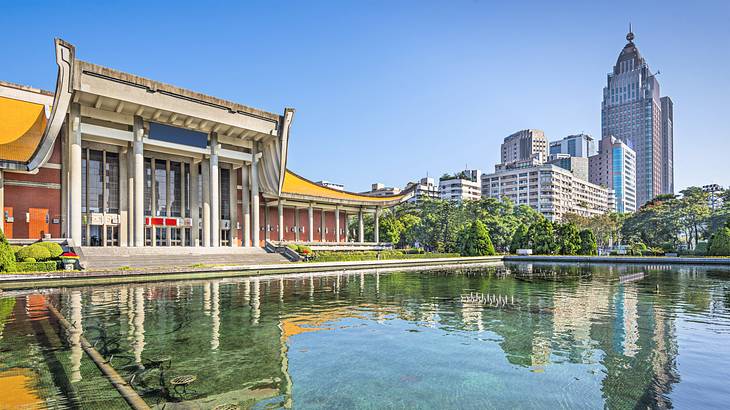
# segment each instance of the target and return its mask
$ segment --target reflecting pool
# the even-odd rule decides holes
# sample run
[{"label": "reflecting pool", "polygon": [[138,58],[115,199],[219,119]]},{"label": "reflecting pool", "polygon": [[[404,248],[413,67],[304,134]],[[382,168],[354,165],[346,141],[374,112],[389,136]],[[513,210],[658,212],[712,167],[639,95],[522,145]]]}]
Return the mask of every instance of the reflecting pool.
[{"label": "reflecting pool", "polygon": [[730,402],[730,270],[722,268],[653,266],[508,263],[471,269],[388,272],[349,272],[69,288],[6,294],[0,297],[0,408],[126,408],[127,404],[81,347],[87,340],[150,406],[158,408],[211,409],[225,404],[232,408],[376,409],[391,408],[726,408]]}]

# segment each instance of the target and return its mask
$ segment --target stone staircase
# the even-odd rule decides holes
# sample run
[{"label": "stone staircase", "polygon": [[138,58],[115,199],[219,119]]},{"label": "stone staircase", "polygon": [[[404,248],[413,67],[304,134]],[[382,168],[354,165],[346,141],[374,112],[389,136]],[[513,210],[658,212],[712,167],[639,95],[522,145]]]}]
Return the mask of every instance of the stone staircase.
[{"label": "stone staircase", "polygon": [[168,268],[172,271],[181,268],[205,265],[255,265],[281,263],[285,263],[289,261],[279,253],[269,253],[260,248],[238,248],[226,247],[214,248],[192,247],[146,247],[142,248],[118,247],[80,247],[81,265],[88,270],[150,269],[159,269]]}]

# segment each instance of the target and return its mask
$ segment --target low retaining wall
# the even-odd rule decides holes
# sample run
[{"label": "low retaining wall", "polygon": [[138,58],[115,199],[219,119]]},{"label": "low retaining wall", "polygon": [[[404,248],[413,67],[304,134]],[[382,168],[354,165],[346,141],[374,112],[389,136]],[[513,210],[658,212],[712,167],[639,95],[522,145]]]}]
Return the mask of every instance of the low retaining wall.
[{"label": "low retaining wall", "polygon": [[188,268],[172,271],[128,271],[94,272],[87,271],[68,273],[57,273],[38,275],[0,275],[0,290],[33,289],[55,287],[67,287],[93,285],[102,285],[159,281],[202,279],[294,273],[376,269],[394,269],[404,267],[430,267],[493,263],[498,263],[502,262],[502,256],[487,256],[485,257],[468,257],[367,261],[292,263],[282,264]]},{"label": "low retaining wall", "polygon": [[691,257],[638,257],[616,256],[571,256],[549,255],[518,256],[514,255],[508,255],[503,258],[505,262],[545,262],[568,263],[606,263],[621,264],[625,263],[632,264],[683,264],[706,265],[720,265],[730,267],[730,258],[713,258]]}]

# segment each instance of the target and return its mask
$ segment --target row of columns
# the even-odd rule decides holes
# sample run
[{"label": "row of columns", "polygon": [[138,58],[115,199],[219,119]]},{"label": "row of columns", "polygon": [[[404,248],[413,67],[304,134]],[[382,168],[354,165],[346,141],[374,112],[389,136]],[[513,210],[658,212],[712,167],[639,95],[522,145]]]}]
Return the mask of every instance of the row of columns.
[{"label": "row of columns", "polygon": [[[202,160],[202,198],[198,198],[198,166],[191,161],[190,174],[190,204],[192,224],[191,235],[191,243],[205,247],[220,246],[220,195],[219,176],[220,170],[219,157],[220,147],[216,133],[210,133],[210,156]],[[126,164],[120,161],[120,166],[126,166],[125,172],[120,172],[120,184],[126,185],[126,207],[127,217],[120,221],[126,231],[126,235],[120,235],[121,246],[145,247],[144,176],[144,123],[141,117],[135,115],[133,125],[133,140],[126,156]],[[77,246],[82,244],[82,177],[81,120],[79,104],[72,104],[69,117],[68,148],[69,167],[67,180],[69,188],[65,199],[68,216],[67,235]],[[251,164],[244,163],[240,168],[243,190],[242,212],[243,218],[243,246],[258,246],[260,229],[258,169],[259,155],[254,142]],[[236,246],[238,238],[238,203],[237,186],[238,174],[231,168],[230,180],[231,214],[231,236],[229,240]],[[202,238],[199,238],[198,228],[200,221],[198,210],[202,206]]]},{"label": "row of columns", "polygon": [[[277,208],[278,218],[278,241],[284,241],[284,206],[282,201],[278,201]],[[314,242],[314,208],[311,202],[307,208],[308,220],[308,229],[307,242]],[[335,242],[339,243],[341,241],[340,232],[340,217],[341,211],[339,206],[336,206],[334,214],[335,216]],[[365,242],[364,237],[364,213],[361,209],[358,213],[358,242]],[[380,209],[376,208],[374,215],[374,241],[379,243],[379,225]],[[323,209],[321,215],[321,240],[324,241],[325,233],[325,210]],[[347,226],[347,213],[345,213],[345,241],[349,241],[349,230]]]}]

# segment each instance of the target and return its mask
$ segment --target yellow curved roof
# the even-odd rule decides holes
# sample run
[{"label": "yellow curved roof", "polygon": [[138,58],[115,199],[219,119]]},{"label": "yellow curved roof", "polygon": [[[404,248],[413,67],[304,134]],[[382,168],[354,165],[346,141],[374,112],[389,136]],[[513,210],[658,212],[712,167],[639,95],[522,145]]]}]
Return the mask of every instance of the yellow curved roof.
[{"label": "yellow curved roof", "polygon": [[3,97],[0,97],[0,160],[25,162],[29,160],[41,141],[46,126],[45,105]]},{"label": "yellow curved roof", "polygon": [[396,201],[403,199],[405,195],[382,196],[378,197],[342,191],[322,186],[306,179],[288,170],[287,169],[282,188],[282,193],[294,194],[336,200],[347,200],[378,203],[382,203]]}]

